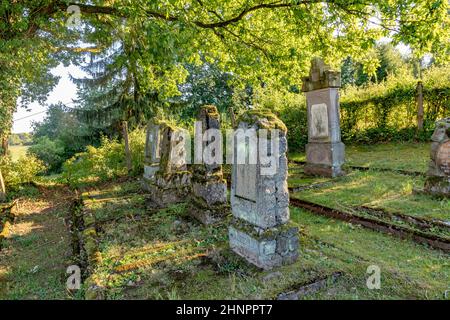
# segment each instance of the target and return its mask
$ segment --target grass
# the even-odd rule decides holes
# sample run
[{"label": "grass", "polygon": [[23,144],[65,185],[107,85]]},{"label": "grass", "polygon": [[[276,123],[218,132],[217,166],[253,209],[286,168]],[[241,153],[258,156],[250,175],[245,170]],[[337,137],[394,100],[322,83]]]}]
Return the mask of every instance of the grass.
[{"label": "grass", "polygon": [[[343,275],[303,299],[444,299],[444,292],[450,289],[450,257],[442,252],[417,244],[410,240],[403,240],[347,223],[319,216],[291,206],[291,219],[300,229],[300,257],[296,263],[269,271],[259,271],[229,250],[227,230],[230,217],[215,226],[203,226],[189,216],[186,204],[179,204],[160,210],[148,210],[139,181],[119,180],[90,186],[83,194],[85,213],[92,213],[96,220],[97,242],[102,261],[92,270],[91,278],[104,299],[274,299],[281,293],[297,289],[304,285],[339,272]],[[19,217],[6,241],[6,249],[0,253],[0,299],[83,299],[86,287],[73,295],[66,291],[66,268],[73,263],[70,253],[70,237],[65,221],[72,193],[51,179],[35,190],[23,190]],[[450,221],[450,201],[412,194],[413,188],[423,186],[424,178],[403,175],[393,172],[355,171],[336,179],[306,177],[301,166],[289,165],[289,187],[298,187],[327,182],[316,189],[294,193],[290,196],[350,211],[362,205],[423,217],[429,217]],[[389,151],[387,146],[348,147],[349,161],[355,165],[382,167],[424,172],[426,166],[418,167],[428,157],[423,154],[428,147],[404,144]],[[368,266],[378,266],[381,271],[381,290],[371,290],[366,286]]]},{"label": "grass", "polygon": [[312,190],[308,190],[291,194],[292,197],[309,201],[342,210],[351,211],[355,207],[364,205],[375,208],[380,208],[392,212],[400,212],[407,215],[445,220],[450,221],[450,199],[438,199],[431,196],[414,194],[413,188],[423,188],[424,182],[424,178],[407,176],[391,172],[380,172],[372,171],[364,172],[354,171],[347,176],[336,179],[330,184],[319,189]]},{"label": "grass", "polygon": [[[430,143],[385,143],[387,144],[369,145],[346,146],[346,165],[353,166],[361,166],[375,168],[383,168],[399,170],[426,172],[430,158]],[[305,153],[293,152],[289,154],[289,160],[306,161]]]},{"label": "grass", "polygon": [[[341,279],[306,298],[311,299],[442,299],[450,280],[449,258],[444,254],[406,240],[401,240],[349,224],[320,217],[295,208],[291,208],[292,221],[300,227],[300,257],[297,263],[277,269],[281,273],[270,281],[263,278],[272,272],[262,272],[251,266],[229,251],[227,236],[228,221],[209,227],[202,226],[188,216],[184,204],[176,205],[160,211],[148,211],[145,207],[145,201],[138,183],[114,184],[85,195],[85,207],[95,215],[99,229],[99,244],[102,260],[93,273],[95,284],[103,290],[103,296],[108,299],[274,299],[279,294],[339,271],[344,273]],[[366,285],[367,269],[370,265],[380,266],[382,274],[382,286],[380,290],[369,290]]]},{"label": "grass", "polygon": [[27,151],[29,148],[29,146],[10,146],[9,149],[13,161],[17,161],[19,158],[27,156],[26,155]]},{"label": "grass", "polygon": [[66,269],[71,263],[69,235],[66,228],[64,220],[68,206],[66,202],[67,192],[63,189],[59,188],[45,191],[37,197],[21,199],[17,213],[17,218],[11,229],[10,235],[5,242],[5,247],[0,253],[0,299],[17,300],[66,299],[70,298],[66,289]]}]

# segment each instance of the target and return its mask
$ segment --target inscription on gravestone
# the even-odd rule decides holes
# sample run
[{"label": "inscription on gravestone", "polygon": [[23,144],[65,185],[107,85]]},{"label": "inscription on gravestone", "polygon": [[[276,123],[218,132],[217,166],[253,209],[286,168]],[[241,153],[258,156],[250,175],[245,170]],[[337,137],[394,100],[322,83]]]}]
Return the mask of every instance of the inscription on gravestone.
[{"label": "inscription on gravestone", "polygon": [[[248,143],[234,143],[234,162],[232,170],[232,183],[230,199],[234,218],[229,228],[229,239],[231,249],[251,263],[263,269],[269,269],[286,264],[292,263],[298,258],[298,229],[289,223],[289,195],[287,183],[287,149],[286,126],[274,115],[268,111],[250,110],[243,114],[239,122],[238,129],[248,132],[252,131],[258,134],[254,142],[256,148],[251,148]],[[270,152],[273,162],[274,170],[268,170],[269,163],[265,161]],[[243,157],[239,152],[244,152],[246,164],[237,164],[237,158],[241,163]],[[273,130],[273,135],[265,136],[262,129],[267,130]]]},{"label": "inscription on gravestone", "polygon": [[323,104],[315,104],[311,106],[311,115],[312,129],[311,133],[313,137],[318,138],[323,138],[329,136],[328,125],[328,110],[326,104],[322,103]]},{"label": "inscription on gravestone", "polygon": [[250,147],[248,142],[242,140],[237,147],[237,151],[245,154],[245,164],[236,164],[236,196],[252,201],[256,202],[256,178],[257,168],[256,164],[250,164],[250,157],[249,155],[250,151]]},{"label": "inscription on gravestone", "polygon": [[155,173],[159,170],[160,154],[160,143],[161,141],[159,131],[160,127],[157,123],[152,121],[147,127],[147,132],[145,149],[144,170],[144,178],[151,180],[155,178]]}]

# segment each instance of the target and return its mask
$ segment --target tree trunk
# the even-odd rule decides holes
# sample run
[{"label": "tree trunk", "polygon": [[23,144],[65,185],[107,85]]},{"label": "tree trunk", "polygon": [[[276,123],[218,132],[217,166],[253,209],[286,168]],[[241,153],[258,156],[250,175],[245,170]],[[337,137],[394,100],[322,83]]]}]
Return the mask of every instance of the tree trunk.
[{"label": "tree trunk", "polygon": [[231,105],[229,109],[229,110],[231,122],[233,129],[236,128],[236,121],[234,111],[234,109]]},{"label": "tree trunk", "polygon": [[5,156],[7,155],[8,151],[8,136],[4,136],[2,139],[2,155]]},{"label": "tree trunk", "polygon": [[132,161],[130,149],[129,144],[128,130],[128,126],[127,121],[123,121],[122,123],[123,135],[125,147],[125,152],[127,168],[128,172],[131,172],[132,170]]},{"label": "tree trunk", "polygon": [[4,181],[1,170],[0,168],[0,202],[4,202],[6,198],[6,191]]},{"label": "tree trunk", "polygon": [[[3,176],[0,168],[0,202],[4,202],[6,199],[6,190]],[[2,146],[1,144],[2,151],[1,149],[0,157],[4,157],[7,155],[8,149],[8,137],[6,136],[5,135],[2,139]]]},{"label": "tree trunk", "polygon": [[416,91],[417,103],[417,126],[419,131],[423,131],[424,121],[424,115],[423,96],[423,85],[421,81],[419,81],[417,85]]}]

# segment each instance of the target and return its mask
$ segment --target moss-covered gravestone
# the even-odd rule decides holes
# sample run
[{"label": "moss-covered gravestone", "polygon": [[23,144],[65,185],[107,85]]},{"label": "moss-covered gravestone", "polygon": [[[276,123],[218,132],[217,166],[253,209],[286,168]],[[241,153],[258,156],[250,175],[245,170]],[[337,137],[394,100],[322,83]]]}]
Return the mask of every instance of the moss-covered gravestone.
[{"label": "moss-covered gravestone", "polygon": [[188,152],[190,143],[190,140],[186,138],[185,131],[165,122],[159,122],[159,136],[157,132],[156,134],[159,138],[159,145],[154,146],[153,150],[159,150],[159,164],[156,171],[150,175],[144,175],[143,182],[144,189],[149,192],[147,196],[149,205],[162,208],[175,203],[184,202],[191,189],[191,174],[187,169]]},{"label": "moss-covered gravestone", "polygon": [[[191,215],[200,221],[205,224],[212,224],[222,219],[229,211],[229,207],[227,204],[227,189],[226,180],[223,179],[222,164],[222,155],[220,151],[222,147],[222,142],[220,128],[220,116],[215,106],[210,105],[201,107],[197,120],[200,126],[196,133],[196,144],[201,145],[200,154],[200,158],[197,164],[193,165],[192,190],[193,192],[190,211]],[[211,154],[215,152],[220,153],[218,158]]]},{"label": "moss-covered gravestone", "polygon": [[436,123],[436,128],[432,138],[431,155],[431,159],[428,172],[427,173],[427,179],[425,185],[425,192],[435,195],[450,197],[450,118],[446,118]]},{"label": "moss-covered gravestone", "polygon": [[345,157],[345,146],[341,141],[340,119],[339,108],[339,89],[341,85],[340,76],[340,72],[332,71],[319,57],[312,60],[310,75],[303,79],[303,86],[302,91],[306,93],[308,116],[308,142],[306,149],[307,163],[304,170],[306,174],[317,176],[334,177],[345,174],[341,168],[344,163]]},{"label": "moss-covered gravestone", "polygon": [[[289,224],[289,195],[287,182],[288,164],[286,154],[287,150],[286,127],[276,116],[268,112],[260,111],[248,111],[239,119],[238,130],[234,137],[231,201],[233,220],[229,228],[229,239],[231,249],[248,261],[261,268],[268,269],[294,262],[298,256],[298,229]],[[272,131],[275,135],[263,135],[261,129],[277,129]],[[256,131],[256,139],[251,133]],[[239,160],[243,156],[245,161]],[[264,150],[268,151],[265,156]]]}]

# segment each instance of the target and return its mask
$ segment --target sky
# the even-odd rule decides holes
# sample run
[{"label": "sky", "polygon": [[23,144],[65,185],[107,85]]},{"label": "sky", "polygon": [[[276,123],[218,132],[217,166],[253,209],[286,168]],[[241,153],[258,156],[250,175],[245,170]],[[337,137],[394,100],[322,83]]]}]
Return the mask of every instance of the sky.
[{"label": "sky", "polygon": [[[33,121],[36,122],[42,121],[45,117],[45,113],[48,105],[60,102],[67,104],[70,103],[77,98],[77,89],[75,84],[70,80],[69,75],[70,74],[76,77],[82,77],[84,74],[79,68],[72,65],[65,67],[62,64],[52,70],[52,74],[61,77],[57,86],[50,92],[45,106],[38,103],[33,103],[29,106],[30,112],[23,108],[18,108],[14,115],[13,133],[31,132],[32,128],[31,126]],[[24,117],[28,118],[23,119]]]}]

